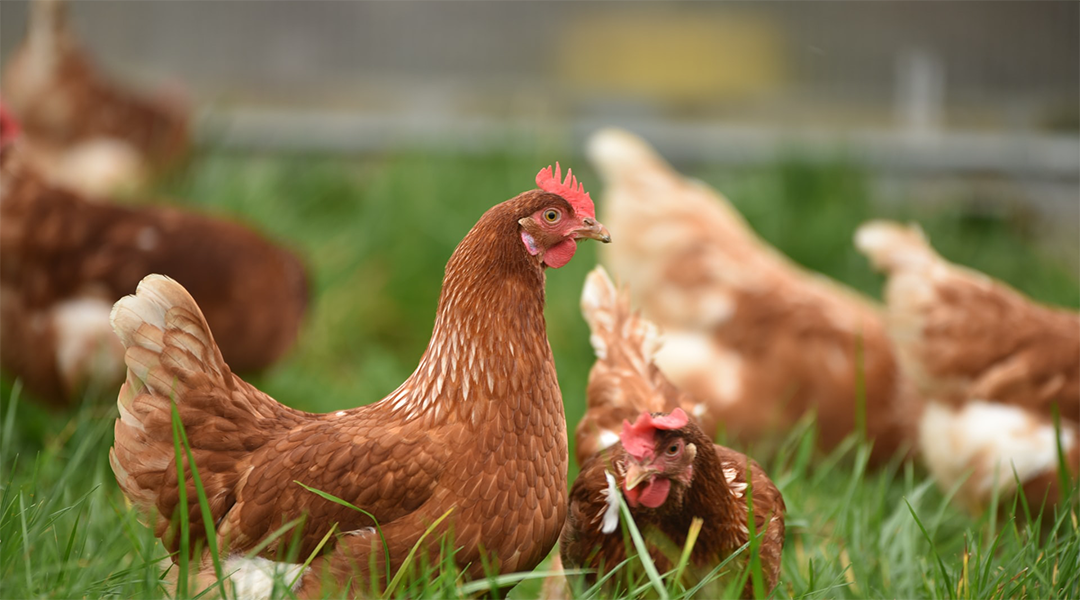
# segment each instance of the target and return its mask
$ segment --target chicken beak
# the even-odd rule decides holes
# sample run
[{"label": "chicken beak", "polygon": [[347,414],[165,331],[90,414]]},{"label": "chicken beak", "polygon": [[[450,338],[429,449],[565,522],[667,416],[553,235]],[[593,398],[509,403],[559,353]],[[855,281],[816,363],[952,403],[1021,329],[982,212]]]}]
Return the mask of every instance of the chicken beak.
[{"label": "chicken beak", "polygon": [[582,227],[574,230],[572,233],[575,239],[579,239],[586,238],[596,240],[605,243],[611,243],[611,237],[606,227],[595,219],[590,217],[585,217],[582,221]]},{"label": "chicken beak", "polygon": [[653,469],[643,467],[633,462],[629,461],[627,468],[624,483],[626,490],[632,490],[652,476],[657,472]]}]

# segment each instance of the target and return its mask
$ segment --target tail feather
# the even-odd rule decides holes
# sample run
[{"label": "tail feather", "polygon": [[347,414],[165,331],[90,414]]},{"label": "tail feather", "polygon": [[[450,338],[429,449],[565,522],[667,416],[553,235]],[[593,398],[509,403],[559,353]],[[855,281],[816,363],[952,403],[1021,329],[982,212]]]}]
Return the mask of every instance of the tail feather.
[{"label": "tail feather", "polygon": [[640,172],[642,168],[658,169],[675,175],[668,164],[647,144],[640,138],[624,130],[613,128],[608,128],[595,132],[588,140],[586,150],[587,157],[594,164],[605,179],[609,181]]},{"label": "tail feather", "polygon": [[627,291],[619,291],[603,266],[598,266],[587,276],[581,299],[582,312],[591,330],[590,341],[599,360],[615,360],[609,356],[608,349],[614,347],[628,353],[636,369],[647,377],[649,372],[648,367],[660,345],[660,335],[657,326],[631,309]]},{"label": "tail feather", "polygon": [[686,410],[693,410],[690,401],[671,385],[652,361],[662,343],[658,327],[631,308],[628,292],[618,289],[603,267],[597,266],[587,277],[581,300],[582,311],[591,329],[591,341],[598,358],[590,373],[587,391],[587,411],[576,430],[576,454],[579,464],[596,452],[615,443],[623,420],[636,418],[642,411],[667,412],[681,406]]},{"label": "tail feather", "polygon": [[[215,521],[223,517],[235,501],[235,492],[253,452],[304,418],[304,414],[283,406],[233,375],[220,353],[201,310],[184,288],[171,278],[149,274],[139,285],[135,294],[117,301],[110,316],[113,327],[126,349],[127,378],[118,395],[119,418],[115,425],[115,439],[109,460],[123,492],[147,515],[153,515],[156,534],[174,551],[176,539],[169,529],[180,507],[172,417],[174,406],[188,439]],[[190,468],[184,470],[193,536],[204,535]]]},{"label": "tail feather", "polygon": [[[110,317],[110,322],[126,349],[125,360],[128,366],[127,386],[139,389],[147,386],[151,393],[167,397],[182,398],[195,382],[214,385],[225,385],[226,379],[231,373],[214,341],[207,322],[194,300],[180,284],[165,276],[154,274],[143,279],[137,287],[136,294],[124,297],[115,304]],[[121,394],[121,401],[132,401],[135,394]]]},{"label": "tail feather", "polygon": [[855,246],[869,258],[877,269],[890,273],[902,269],[921,268],[941,260],[930,244],[922,229],[916,224],[906,226],[893,222],[881,220],[866,222],[857,229],[855,236]]},{"label": "tail feather", "polygon": [[31,47],[40,52],[52,52],[60,42],[58,36],[65,35],[67,30],[67,7],[59,0],[36,0],[31,3],[28,22],[28,37],[32,42]]}]

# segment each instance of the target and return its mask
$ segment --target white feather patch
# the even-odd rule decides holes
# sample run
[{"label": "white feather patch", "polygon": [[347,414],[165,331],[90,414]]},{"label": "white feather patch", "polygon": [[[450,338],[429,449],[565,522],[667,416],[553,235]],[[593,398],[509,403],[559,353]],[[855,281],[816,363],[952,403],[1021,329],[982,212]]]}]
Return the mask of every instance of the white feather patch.
[{"label": "white feather patch", "polygon": [[708,386],[711,397],[723,404],[729,404],[737,401],[742,393],[742,357],[737,353],[718,345],[708,336],[698,332],[678,331],[670,331],[665,334],[663,346],[656,352],[655,363],[677,386],[683,387],[690,381],[698,380]]},{"label": "white feather patch", "polygon": [[[1016,489],[1013,468],[1021,483],[1056,468],[1058,460],[1054,428],[1051,424],[1018,407],[976,400],[957,410],[935,402],[928,403],[919,426],[919,442],[921,451],[936,480],[945,488],[951,487],[959,479],[972,472],[961,489],[961,494],[967,502],[976,503],[986,500],[996,481],[1003,493]],[[1077,442],[1075,430],[1063,427],[1061,439],[1064,452],[1068,453]]]},{"label": "white feather patch", "polygon": [[279,587],[288,589],[291,584],[291,591],[295,592],[299,586],[301,574],[306,570],[303,565],[297,564],[276,562],[260,557],[248,558],[235,556],[228,558],[223,568],[225,573],[231,573],[229,580],[234,587],[235,597],[247,600],[270,598],[274,589],[275,580],[279,582]]},{"label": "white feather patch", "polygon": [[97,379],[106,380],[119,376],[123,371],[123,348],[114,334],[109,323],[111,304],[99,298],[81,298],[60,303],[53,310],[53,318],[56,335],[56,361],[58,370],[70,389],[88,381]]},{"label": "white feather patch", "polygon": [[736,479],[738,472],[737,468],[733,466],[727,466],[722,468],[722,471],[728,484],[730,493],[737,499],[742,498],[743,495],[748,484],[744,482],[736,482]]},{"label": "white feather patch", "polygon": [[600,430],[600,432],[598,440],[600,445],[600,449],[604,449],[609,447],[620,441],[619,435],[607,429]]},{"label": "white feather patch", "polygon": [[602,517],[601,532],[604,534],[611,534],[617,529],[619,520],[619,510],[620,496],[615,477],[609,472],[605,470],[605,476],[607,483],[607,488],[601,491],[605,498],[607,505]]}]

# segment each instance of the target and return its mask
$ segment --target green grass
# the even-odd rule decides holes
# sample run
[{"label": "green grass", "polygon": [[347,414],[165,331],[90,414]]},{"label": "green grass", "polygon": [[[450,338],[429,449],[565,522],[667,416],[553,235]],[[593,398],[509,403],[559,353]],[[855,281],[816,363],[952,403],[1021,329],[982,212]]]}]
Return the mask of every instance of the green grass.
[{"label": "green grass", "polygon": [[[435,154],[408,154],[352,160],[344,158],[210,155],[198,159],[163,191],[177,203],[239,218],[300,250],[311,267],[314,299],[302,339],[286,361],[251,381],[281,401],[305,410],[330,411],[379,400],[411,373],[430,335],[443,267],[457,242],[488,206],[529,188],[538,168],[566,155],[510,153],[469,157]],[[855,438],[829,455],[814,450],[812,422],[807,421],[755,455],[782,489],[789,511],[783,573],[775,597],[810,598],[912,597],[1080,598],[1080,551],[1075,492],[1067,510],[1040,520],[1003,500],[1002,512],[974,518],[956,509],[919,468],[897,461],[877,470],[866,470],[867,447]],[[3,378],[0,392],[0,598],[154,598],[168,595],[159,578],[164,548],[128,508],[108,465],[116,394],[100,394],[64,411],[48,411],[21,392],[17,383]],[[703,167],[692,173],[722,188],[765,238],[798,261],[880,297],[881,280],[850,245],[855,226],[869,217],[918,218],[944,256],[987,272],[1044,301],[1075,307],[1080,305],[1080,286],[1070,267],[1035,245],[1027,232],[1008,218],[973,217],[959,209],[919,214],[906,205],[882,209],[863,171],[843,162],[814,166],[794,160],[765,169],[728,172]],[[593,359],[577,300],[585,274],[595,263],[595,243],[583,244],[573,262],[548,274],[548,327],[571,430],[583,413],[586,378]],[[395,593],[411,597],[446,597],[477,593],[522,581],[509,595],[526,599],[539,593],[541,572],[467,583],[449,563],[419,561],[396,584]],[[636,595],[656,597],[658,582],[672,600],[687,596],[675,576],[643,569]],[[601,201],[599,179],[576,159],[578,176]],[[750,578],[731,563],[717,571]],[[602,597],[597,589],[581,591],[587,597]]]}]

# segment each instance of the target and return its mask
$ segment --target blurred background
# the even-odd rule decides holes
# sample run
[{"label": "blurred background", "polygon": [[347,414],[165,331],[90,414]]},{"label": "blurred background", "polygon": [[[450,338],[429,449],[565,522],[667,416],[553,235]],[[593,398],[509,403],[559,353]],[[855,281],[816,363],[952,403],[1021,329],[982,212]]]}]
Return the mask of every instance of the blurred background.
[{"label": "blurred background", "polygon": [[[845,151],[889,187],[918,181],[920,200],[932,202],[961,189],[978,191],[983,210],[1018,200],[1062,227],[1065,239],[1076,238],[1080,149],[1078,6],[1076,2],[813,2],[727,3],[359,2],[103,2],[74,2],[71,8],[73,27],[102,65],[124,79],[184,88],[204,117],[201,139],[231,148],[378,151],[426,144],[473,152],[500,147],[510,139],[556,138],[572,149],[599,124],[618,124],[648,136],[670,159],[736,166],[763,164],[793,147],[810,157],[830,157]],[[28,3],[4,0],[0,50],[7,57],[22,37]]]},{"label": "blurred background", "polygon": [[[89,55],[113,78],[143,89],[182,89],[196,115],[197,150],[186,167],[156,190],[164,199],[241,219],[299,249],[312,267],[316,301],[298,351],[262,382],[286,401],[326,410],[354,405],[358,392],[378,398],[407,376],[427,341],[443,266],[451,250],[483,209],[530,187],[535,170],[556,160],[573,166],[604,212],[602,187],[582,157],[584,139],[599,126],[619,125],[644,136],[680,169],[705,180],[727,194],[765,238],[800,262],[880,297],[880,280],[850,245],[855,226],[876,216],[919,220],[946,257],[988,272],[1049,303],[1080,305],[1080,5],[1075,2],[772,2],[768,3],[318,2],[95,2],[71,2],[70,23]],[[591,353],[576,304],[582,278],[595,259],[589,246],[581,257],[549,278],[552,334],[572,422],[577,419],[569,397],[581,397]],[[28,3],[6,0],[0,4],[0,53],[6,63],[24,36]],[[327,374],[318,400],[310,398],[312,372]]]}]

